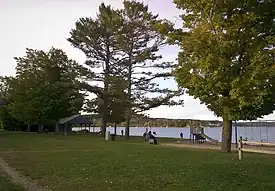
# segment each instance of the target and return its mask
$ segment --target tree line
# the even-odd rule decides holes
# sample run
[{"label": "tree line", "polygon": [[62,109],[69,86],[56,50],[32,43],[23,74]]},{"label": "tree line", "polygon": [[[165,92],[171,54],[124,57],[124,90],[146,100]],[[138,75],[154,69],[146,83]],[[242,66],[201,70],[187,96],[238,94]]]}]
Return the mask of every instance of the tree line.
[{"label": "tree line", "polygon": [[[159,32],[157,27],[166,22],[148,10],[148,6],[142,3],[134,1],[124,1],[122,9],[115,9],[103,3],[99,6],[97,18],[81,18],[77,20],[73,29],[69,32],[70,36],[67,40],[74,47],[82,51],[86,56],[86,62],[80,64],[68,58],[65,52],[54,47],[47,51],[26,48],[26,56],[14,58],[17,63],[15,76],[2,78],[8,83],[2,85],[7,89],[7,94],[0,99],[6,102],[1,109],[7,113],[13,118],[28,125],[37,125],[39,131],[43,130],[44,124],[50,121],[57,124],[59,119],[78,113],[82,110],[98,115],[101,119],[101,130],[104,137],[107,123],[117,124],[125,121],[125,136],[129,138],[129,129],[132,116],[139,115],[143,112],[162,105],[171,105],[182,104],[173,100],[174,96],[179,96],[184,92],[181,88],[174,90],[159,87],[155,80],[161,78],[173,78],[172,71],[174,62],[164,62],[158,50],[167,44],[167,37]],[[92,99],[86,97],[90,94],[97,95]]]},{"label": "tree line", "polygon": [[[5,91],[1,95],[1,113],[7,113],[13,118],[28,124],[36,124],[41,130],[46,121],[55,121],[59,118],[84,110],[98,114],[101,118],[101,128],[104,136],[107,123],[118,124],[124,122],[126,137],[129,137],[129,128],[132,117],[150,109],[163,105],[173,105],[182,104],[181,100],[173,98],[181,95],[185,92],[197,98],[218,116],[223,118],[222,141],[221,151],[229,152],[231,148],[232,130],[232,120],[253,120],[273,112],[275,105],[275,50],[274,46],[275,38],[275,2],[269,0],[235,1],[188,1],[174,0],[175,5],[184,13],[180,17],[182,21],[182,27],[177,27],[165,19],[160,19],[157,15],[150,12],[146,4],[135,1],[124,0],[122,9],[115,9],[103,3],[99,6],[97,18],[80,18],[70,32],[70,36],[67,40],[71,45],[80,50],[86,55],[86,62],[79,64],[72,60],[61,50],[53,48],[49,51],[27,49],[25,57],[15,58],[17,64],[15,77],[1,78],[1,85]],[[163,62],[162,57],[159,51],[163,46],[176,45],[181,48],[177,61]],[[177,90],[162,87],[155,81],[159,78],[175,78],[179,86]],[[87,99],[87,92],[96,95],[94,99]]]},{"label": "tree line", "polygon": [[[145,116],[133,116],[131,122],[131,127],[165,127],[169,128],[171,127],[180,128],[189,127],[192,120],[193,121],[195,120],[187,119],[179,119],[159,118],[152,118]],[[203,120],[199,120],[201,126],[206,127],[220,127],[222,126],[222,122],[221,121]],[[94,118],[95,122],[95,126],[99,127],[101,124],[101,123],[100,119]],[[124,122],[117,124],[118,126],[123,127],[125,126],[125,122]],[[112,123],[108,123],[107,126],[109,126],[113,127],[114,124]]]}]

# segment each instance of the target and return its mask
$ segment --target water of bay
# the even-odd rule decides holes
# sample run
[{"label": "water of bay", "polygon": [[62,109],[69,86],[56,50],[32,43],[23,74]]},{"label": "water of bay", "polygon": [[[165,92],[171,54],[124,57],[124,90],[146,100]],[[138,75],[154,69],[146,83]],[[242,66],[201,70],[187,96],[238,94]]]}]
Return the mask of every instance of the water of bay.
[{"label": "water of bay", "polygon": [[[242,136],[243,138],[247,138],[250,142],[251,141],[275,142],[275,127],[237,127],[237,137]],[[188,139],[190,134],[189,128],[174,128],[152,127],[148,129],[152,131],[152,132],[156,132],[158,137],[160,137],[179,138],[182,131],[184,138]],[[204,130],[205,134],[214,139],[221,141],[221,133],[222,129],[219,127],[210,127],[212,128],[205,127]],[[131,127],[130,130],[130,135],[133,136],[142,136],[145,131],[146,131],[146,127]],[[121,130],[124,130],[124,127],[117,127],[117,134],[121,136]],[[232,142],[235,143],[235,129],[233,126],[232,138]],[[97,127],[93,128],[91,126],[91,132],[95,131],[97,132],[101,129]],[[110,133],[114,133],[114,128],[112,127],[108,127],[106,131],[110,131]],[[80,130],[80,128],[73,128],[73,130]]]}]

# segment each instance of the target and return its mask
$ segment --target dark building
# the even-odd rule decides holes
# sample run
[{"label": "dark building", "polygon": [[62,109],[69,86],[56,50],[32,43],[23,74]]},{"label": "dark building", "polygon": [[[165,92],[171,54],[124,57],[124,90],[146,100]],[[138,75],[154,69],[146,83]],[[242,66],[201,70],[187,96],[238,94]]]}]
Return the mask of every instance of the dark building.
[{"label": "dark building", "polygon": [[89,128],[93,126],[93,122],[90,116],[86,115],[82,115],[78,114],[79,115],[75,115],[68,117],[60,119],[58,125],[58,132],[62,132],[66,133],[68,132],[72,132],[72,128],[75,127],[85,128]]}]

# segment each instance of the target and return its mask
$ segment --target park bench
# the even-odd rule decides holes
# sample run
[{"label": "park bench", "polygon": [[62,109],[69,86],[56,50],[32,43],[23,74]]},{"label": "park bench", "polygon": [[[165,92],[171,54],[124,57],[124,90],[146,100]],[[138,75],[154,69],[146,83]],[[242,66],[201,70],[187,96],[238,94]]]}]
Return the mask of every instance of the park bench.
[{"label": "park bench", "polygon": [[202,143],[204,143],[206,139],[200,134],[194,134],[195,138],[195,142]]}]

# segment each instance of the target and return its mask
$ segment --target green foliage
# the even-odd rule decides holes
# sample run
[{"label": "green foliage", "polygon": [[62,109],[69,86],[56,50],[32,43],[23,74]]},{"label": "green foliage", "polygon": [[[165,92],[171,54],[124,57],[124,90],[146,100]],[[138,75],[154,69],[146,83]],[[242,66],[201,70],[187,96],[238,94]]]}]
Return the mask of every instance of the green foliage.
[{"label": "green foliage", "polygon": [[112,77],[112,81],[109,91],[110,89],[111,96],[109,102],[109,115],[108,122],[111,122],[116,124],[121,123],[126,120],[125,115],[126,110],[128,105],[126,99],[127,94],[125,92],[126,87],[126,83],[123,79],[115,77]]},{"label": "green foliage", "polygon": [[[159,49],[166,45],[167,45],[165,36],[160,33],[157,29],[157,26],[164,22],[151,12],[148,10],[148,6],[143,3],[135,1],[124,1],[124,8],[120,10],[123,22],[123,28],[118,36],[119,50],[124,54],[124,62],[121,64],[125,65],[126,70],[124,72],[126,80],[127,78],[128,99],[132,106],[133,112],[142,112],[161,105],[172,105],[178,103],[171,101],[171,98],[180,95],[181,91],[175,91],[168,88],[161,88],[156,82],[157,79],[165,79],[173,77],[171,71],[174,66],[173,62],[162,62],[162,56],[159,52]],[[154,96],[151,96],[153,92]]]},{"label": "green foliage", "polygon": [[[122,79],[118,77],[112,76],[110,76],[108,82],[109,80],[109,93],[108,93],[110,97],[108,99],[108,113],[107,122],[110,123],[117,123],[115,124],[121,123],[126,120],[125,119],[125,114],[127,107],[128,103],[126,99],[126,95],[125,90],[126,84],[125,80]],[[91,100],[90,100],[86,103],[85,110],[86,112],[97,114],[97,117],[103,117],[103,100],[97,97]]]},{"label": "green foliage", "polygon": [[[127,110],[126,114],[129,128],[129,122],[133,113],[145,111],[158,106],[168,104],[177,104],[170,100],[175,96],[180,95],[180,91],[173,91],[167,88],[160,88],[155,81],[158,78],[167,78],[172,77],[171,70],[173,63],[167,62],[159,62],[162,57],[159,53],[159,48],[166,44],[166,38],[156,30],[157,26],[163,21],[149,11],[147,6],[142,3],[135,1],[124,1],[122,9],[115,10],[103,3],[99,7],[99,12],[96,18],[80,18],[76,23],[75,29],[70,32],[71,36],[68,40],[73,46],[81,50],[85,53],[87,60],[85,64],[90,72],[89,80],[95,82],[103,82],[104,86],[100,93],[93,88],[86,86],[89,91],[98,95],[94,102],[102,102],[103,123],[107,121],[108,113],[108,109],[115,98],[117,100],[121,98],[115,96],[110,89],[111,77],[118,77],[126,81],[126,95]],[[147,94],[152,93],[158,96],[152,97]],[[89,107],[94,105],[94,103],[90,103]]]},{"label": "green foliage", "polygon": [[8,98],[8,92],[10,84],[10,77],[4,77],[0,76],[0,130],[6,129],[9,126],[11,121],[12,121],[11,117],[7,110]]},{"label": "green foliage", "polygon": [[184,30],[177,30],[166,33],[174,43],[179,44],[182,50],[178,56],[179,66],[175,72],[177,80],[180,86],[186,88],[189,94],[197,98],[218,116],[223,117],[224,123],[222,149],[225,142],[228,151],[231,145],[231,120],[251,120],[272,113],[275,108],[275,74],[274,61],[275,9],[275,1],[242,1],[238,0],[230,1],[189,1],[175,0],[177,7],[183,10],[184,14],[182,16]]},{"label": "green foliage", "polygon": [[180,39],[179,43],[183,51],[179,55],[179,67],[176,72],[179,84],[188,89],[188,93],[198,98],[219,116],[224,116],[224,106],[227,106],[230,118],[236,120],[254,119],[270,113],[275,109],[274,102],[275,73],[274,62],[274,41],[269,39],[274,39],[274,7],[275,5],[273,1],[242,1],[236,0],[231,2],[201,1],[180,1],[175,1],[178,7],[187,13],[182,16],[183,22],[183,27],[188,28],[188,32],[182,32],[176,40]]},{"label": "green foliage", "polygon": [[[108,120],[108,111],[110,95],[109,90],[110,83],[109,80],[110,76],[119,68],[117,64],[115,64],[119,62],[119,54],[117,53],[116,42],[116,37],[117,33],[121,28],[121,21],[119,16],[118,11],[113,10],[110,6],[106,6],[103,2],[99,7],[99,12],[96,19],[90,18],[81,18],[77,21],[75,25],[75,29],[72,29],[70,33],[71,37],[67,39],[73,46],[81,50],[85,53],[87,59],[85,63],[85,66],[89,72],[85,75],[87,76],[86,81],[101,82],[105,85],[102,89],[100,86],[92,86],[88,83],[86,84],[86,88],[89,92],[97,94],[98,98],[92,101],[102,100],[101,110],[100,108],[102,119],[102,131],[104,136],[106,129],[106,124]],[[96,106],[94,103],[90,103],[89,106]]]},{"label": "green foliage", "polygon": [[37,50],[27,49],[26,56],[15,58],[17,63],[16,72],[16,77],[11,82],[9,96],[10,102],[8,106],[9,110],[14,117],[19,120],[29,124],[42,124],[49,120],[57,120],[60,118],[66,117],[79,112],[81,110],[83,102],[83,94],[79,92],[79,84],[78,79],[80,66],[74,61],[69,59],[63,51],[59,49],[52,48],[48,53],[41,50]]}]

